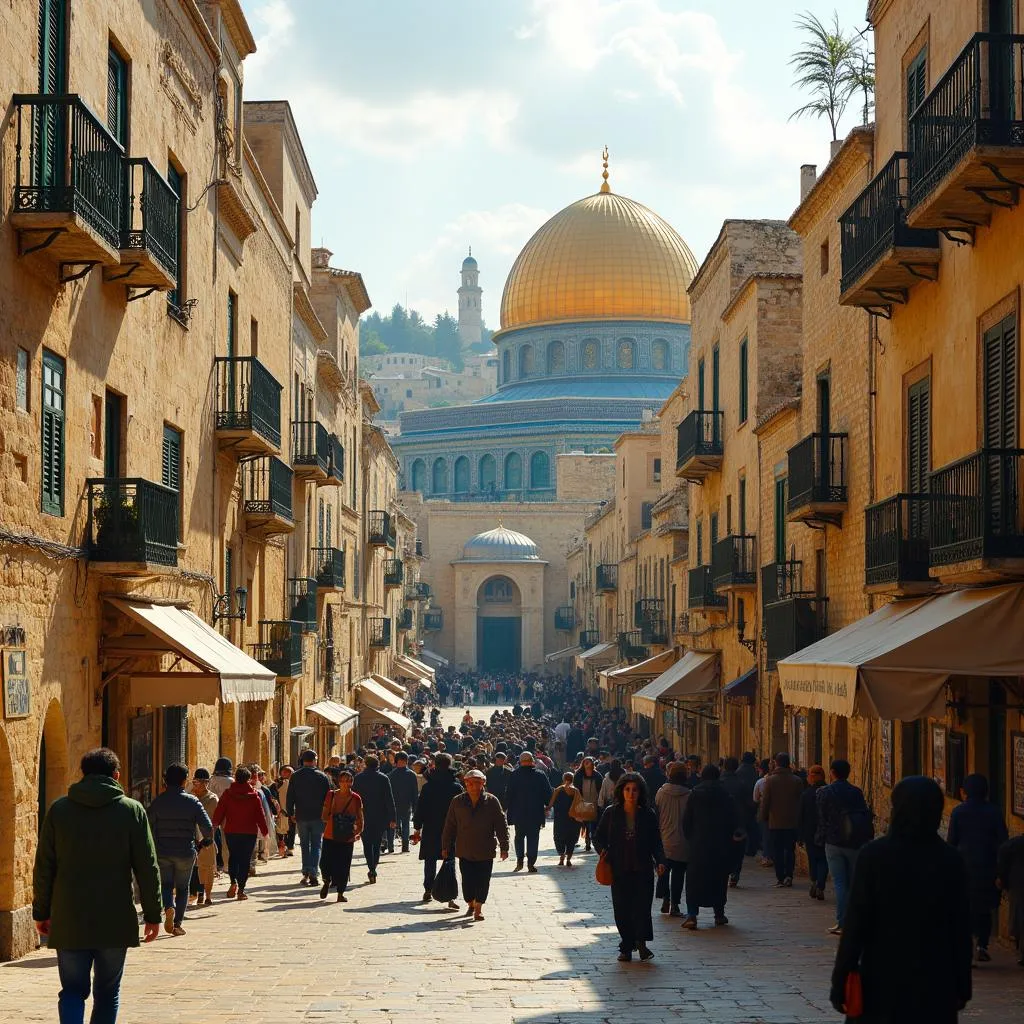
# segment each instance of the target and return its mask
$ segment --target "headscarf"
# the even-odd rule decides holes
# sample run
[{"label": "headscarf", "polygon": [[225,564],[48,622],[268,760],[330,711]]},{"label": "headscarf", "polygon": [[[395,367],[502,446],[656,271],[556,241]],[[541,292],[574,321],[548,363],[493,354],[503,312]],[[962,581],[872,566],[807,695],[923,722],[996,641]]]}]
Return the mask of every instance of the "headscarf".
[{"label": "headscarf", "polygon": [[936,837],[944,806],[944,794],[935,781],[923,776],[910,776],[900,781],[893,790],[891,800],[892,811],[889,829],[889,836],[913,842],[923,842]]}]

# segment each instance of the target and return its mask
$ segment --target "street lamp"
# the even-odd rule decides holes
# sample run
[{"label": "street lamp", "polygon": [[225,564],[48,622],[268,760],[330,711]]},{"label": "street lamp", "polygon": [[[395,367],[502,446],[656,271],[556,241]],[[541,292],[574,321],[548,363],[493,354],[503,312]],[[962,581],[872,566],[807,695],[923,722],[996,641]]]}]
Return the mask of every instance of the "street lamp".
[{"label": "street lamp", "polygon": [[739,643],[753,653],[755,652],[756,642],[756,638],[745,639],[744,636],[746,624],[744,617],[744,610],[743,601],[738,602],[737,621],[737,638]]},{"label": "street lamp", "polygon": [[222,619],[237,619],[241,621],[245,619],[247,608],[247,588],[239,585],[234,592],[238,611],[231,612],[231,596],[230,592],[216,596],[212,617],[214,623]]}]

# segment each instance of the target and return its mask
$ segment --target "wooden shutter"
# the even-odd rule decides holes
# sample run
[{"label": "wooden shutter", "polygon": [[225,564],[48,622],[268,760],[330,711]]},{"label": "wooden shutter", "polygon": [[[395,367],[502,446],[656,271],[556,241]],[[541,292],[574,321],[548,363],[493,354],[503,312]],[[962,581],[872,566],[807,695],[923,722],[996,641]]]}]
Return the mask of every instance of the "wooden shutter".
[{"label": "wooden shutter", "polygon": [[164,763],[165,768],[173,763],[185,763],[187,756],[188,737],[187,732],[187,706],[172,706],[163,708],[163,741]]},{"label": "wooden shutter", "polygon": [[714,347],[712,357],[712,408],[716,413],[720,408],[720,351],[717,345]]},{"label": "wooden shutter", "polygon": [[705,411],[705,362],[702,357],[698,363],[698,407],[699,411]]},{"label": "wooden shutter", "polygon": [[184,271],[183,262],[183,244],[184,234],[182,224],[183,213],[185,205],[185,197],[183,193],[184,184],[182,175],[174,165],[169,162],[167,172],[167,182],[179,199],[179,203],[177,211],[177,222],[175,228],[175,249],[176,261],[175,286],[167,295],[167,302],[176,307],[180,307],[182,298],[182,284]]},{"label": "wooden shutter", "polygon": [[181,433],[174,428],[165,425],[163,433],[162,460],[162,476],[161,481],[165,486],[181,491]]},{"label": "wooden shutter", "polygon": [[923,101],[926,95],[927,77],[927,47],[925,46],[913,59],[907,69],[906,76],[906,117],[908,122],[916,109]]},{"label": "wooden shutter", "polygon": [[786,561],[786,503],[787,481],[786,477],[775,480],[774,558],[777,565]]},{"label": "wooden shutter", "polygon": [[907,470],[907,483],[908,491],[913,494],[924,494],[928,489],[928,477],[930,470],[930,377],[925,377],[917,382],[908,389],[907,406],[907,439],[908,447]]},{"label": "wooden shutter", "polygon": [[63,94],[66,88],[65,55],[65,0],[40,0],[39,35],[39,92],[45,94]]},{"label": "wooden shutter", "polygon": [[696,534],[696,562],[697,566],[703,565],[703,522],[698,520]]},{"label": "wooden shutter", "polygon": [[739,419],[741,423],[746,421],[748,417],[748,342],[745,337],[740,346],[739,389]]},{"label": "wooden shutter", "polygon": [[41,454],[42,460],[41,483],[41,511],[56,515],[64,515],[65,422],[65,363],[62,358],[44,351],[41,412]]},{"label": "wooden shutter", "polygon": [[[234,357],[236,351],[237,325],[237,296],[233,291],[228,291],[227,314],[227,357]],[[296,394],[296,401],[298,401],[299,392],[297,387]],[[295,419],[300,418],[296,414]]]},{"label": "wooden shutter", "polygon": [[106,109],[107,127],[113,137],[123,146],[127,146],[127,66],[125,60],[111,47],[108,52],[107,87],[107,104]]},{"label": "wooden shutter", "polygon": [[993,448],[1015,447],[1017,435],[1017,395],[1016,313],[1012,315],[984,334],[984,442],[986,447]]},{"label": "wooden shutter", "polygon": [[332,512],[332,507],[329,503],[326,508],[325,539],[325,546],[332,547],[333,545]]},{"label": "wooden shutter", "polygon": [[325,547],[325,501],[321,498],[318,502],[318,522],[317,547],[321,548]]},{"label": "wooden shutter", "polygon": [[712,552],[718,540],[718,512],[710,514],[710,535],[709,539],[710,545],[710,553]]}]

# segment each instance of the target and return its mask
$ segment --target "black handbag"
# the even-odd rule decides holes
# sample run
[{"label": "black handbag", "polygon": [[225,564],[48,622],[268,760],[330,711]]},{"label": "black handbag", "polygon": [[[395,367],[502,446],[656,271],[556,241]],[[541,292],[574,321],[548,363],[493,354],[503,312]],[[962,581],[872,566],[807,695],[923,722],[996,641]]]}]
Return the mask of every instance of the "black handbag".
[{"label": "black handbag", "polygon": [[353,841],[355,833],[356,816],[348,813],[347,810],[352,801],[350,797],[343,811],[332,814],[332,829],[334,841]]}]

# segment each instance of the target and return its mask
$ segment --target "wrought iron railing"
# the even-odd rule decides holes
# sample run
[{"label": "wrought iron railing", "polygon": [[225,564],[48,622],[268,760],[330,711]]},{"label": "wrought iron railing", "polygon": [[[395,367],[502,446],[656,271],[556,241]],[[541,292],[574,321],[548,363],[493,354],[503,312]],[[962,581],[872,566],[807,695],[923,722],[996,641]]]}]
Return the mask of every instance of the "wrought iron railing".
[{"label": "wrought iron railing", "polygon": [[640,630],[619,632],[617,639],[620,657],[624,659],[633,660],[646,658],[650,652],[643,642],[643,637]]},{"label": "wrought iron railing", "polygon": [[251,646],[253,658],[280,677],[295,677],[302,674],[302,623],[288,620],[261,620],[259,624],[260,630],[260,642]]},{"label": "wrought iron railing", "polygon": [[781,562],[773,563],[763,566],[761,570],[761,597],[762,607],[779,600],[790,596],[794,593],[802,590],[802,560],[788,560]]},{"label": "wrought iron railing", "polygon": [[385,648],[390,646],[391,642],[392,626],[392,622],[390,618],[375,617],[368,620],[369,630],[369,643],[370,647],[379,648]]},{"label": "wrought iron railing", "polygon": [[589,649],[600,643],[600,630],[582,630],[579,635],[579,646],[585,650]]},{"label": "wrought iron railing", "polygon": [[344,551],[333,547],[316,547],[311,550],[311,566],[316,575],[316,580],[319,587],[334,589],[344,589],[346,584],[346,563]]},{"label": "wrought iron railing", "polygon": [[847,449],[848,435],[844,433],[812,433],[788,451],[788,472],[789,494],[787,506],[791,513],[812,504],[845,504],[847,500]]},{"label": "wrought iron railing", "polygon": [[752,535],[731,535],[716,542],[711,553],[712,581],[714,587],[756,585],[756,537]]},{"label": "wrought iron railing", "polygon": [[253,431],[275,446],[280,446],[281,440],[280,398],[282,386],[257,358],[250,356],[215,357],[216,425],[218,430]]},{"label": "wrought iron railing", "polygon": [[443,611],[439,609],[426,610],[423,618],[424,630],[429,631],[440,631],[443,627]]},{"label": "wrought iron railing", "polygon": [[383,560],[383,582],[386,587],[394,587],[401,586],[404,581],[404,564],[401,559],[393,558]]},{"label": "wrought iron railing", "polygon": [[931,511],[931,495],[905,494],[896,495],[865,508],[865,582],[867,586],[904,582],[928,581]]},{"label": "wrought iron railing", "polygon": [[617,591],[618,564],[614,563],[605,563],[597,565],[596,570],[596,591]]},{"label": "wrought iron railing", "polygon": [[317,600],[318,584],[315,578],[299,578],[289,578],[289,593],[291,609],[290,620],[300,622],[307,631],[316,631],[318,626],[317,611]]},{"label": "wrought iron railing", "polygon": [[294,466],[313,467],[327,474],[331,458],[331,447],[330,436],[324,425],[315,420],[292,422],[292,462]]},{"label": "wrought iron railing", "polygon": [[681,468],[692,459],[700,457],[722,457],[724,448],[724,411],[693,410],[677,427],[677,468]]},{"label": "wrought iron railing", "polygon": [[431,595],[431,589],[429,583],[417,580],[407,584],[405,592],[405,600],[410,601],[423,601],[429,599]]},{"label": "wrought iron railing", "polygon": [[75,213],[115,249],[119,248],[125,185],[123,148],[77,94],[16,94],[13,98],[16,120],[14,213]]},{"label": "wrought iron railing", "polygon": [[99,562],[148,562],[166,566],[176,566],[179,534],[179,491],[141,478],[92,478],[87,481],[87,505],[86,544],[91,560]]},{"label": "wrought iron railing", "polygon": [[404,608],[400,610],[396,619],[396,628],[400,631],[408,631],[412,630],[414,623],[414,614],[412,608]]},{"label": "wrought iron railing", "polygon": [[638,628],[642,628],[653,619],[659,619],[664,617],[664,600],[660,598],[642,598],[635,601],[634,606],[634,618],[633,625]]},{"label": "wrought iron railing", "polygon": [[795,653],[822,638],[827,632],[827,599],[810,594],[795,594],[766,606],[763,610],[767,664],[769,669],[774,669],[778,661]]},{"label": "wrought iron railing", "polygon": [[570,631],[575,628],[576,622],[575,610],[573,606],[562,606],[555,609],[554,619],[555,629],[561,631]]},{"label": "wrought iron railing", "polygon": [[717,593],[713,585],[712,570],[710,565],[702,565],[688,571],[688,605],[690,609],[715,608],[723,608],[727,606],[728,597]]},{"label": "wrought iron railing", "polygon": [[179,220],[179,198],[148,158],[130,158],[125,161],[125,170],[127,177],[126,208],[122,210],[123,220],[120,246],[122,250],[145,250],[151,253],[172,278],[177,278],[177,263]]},{"label": "wrought iron railing", "polygon": [[385,545],[393,548],[396,543],[396,524],[390,513],[382,510],[371,510],[368,515],[368,540],[371,545]]},{"label": "wrought iron railing", "polygon": [[292,499],[293,474],[289,466],[275,456],[264,456],[245,462],[242,467],[244,513],[251,515],[276,515],[288,520],[293,520]]}]

